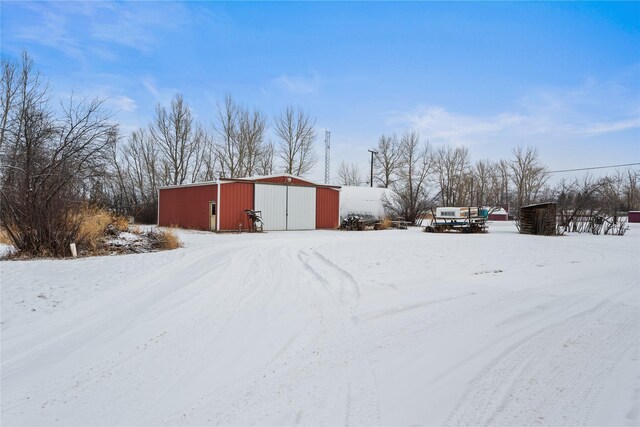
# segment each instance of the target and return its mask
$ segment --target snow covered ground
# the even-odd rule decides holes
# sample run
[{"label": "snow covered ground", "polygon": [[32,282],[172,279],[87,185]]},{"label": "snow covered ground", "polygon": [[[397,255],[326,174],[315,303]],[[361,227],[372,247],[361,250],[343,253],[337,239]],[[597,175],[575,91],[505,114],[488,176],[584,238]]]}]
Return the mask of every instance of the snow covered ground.
[{"label": "snow covered ground", "polygon": [[420,229],[358,232],[319,231],[229,235],[180,231],[185,247],[174,251],[72,260],[11,261],[1,263],[1,393],[2,426],[270,425],[639,425],[640,417],[640,228],[635,227],[623,237],[582,235],[544,237],[519,235],[511,224],[493,223],[487,235],[449,235],[420,233]]}]

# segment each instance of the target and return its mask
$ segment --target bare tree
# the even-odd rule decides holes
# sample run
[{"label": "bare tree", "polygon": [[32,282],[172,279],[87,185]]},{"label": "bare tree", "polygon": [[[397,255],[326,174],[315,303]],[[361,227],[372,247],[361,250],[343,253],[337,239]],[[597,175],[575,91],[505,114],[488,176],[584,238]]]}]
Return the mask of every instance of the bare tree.
[{"label": "bare tree", "polygon": [[509,190],[510,172],[509,164],[506,160],[502,159],[497,162],[496,167],[494,194],[495,200],[495,204],[502,204],[508,207],[512,199],[512,195]]},{"label": "bare tree", "polygon": [[[48,110],[49,90],[48,83],[44,81],[40,73],[34,67],[33,61],[26,52],[22,53],[20,65],[6,59],[2,59],[2,85],[1,92],[2,110],[0,142],[0,153],[3,166],[8,166],[10,159],[15,159],[23,136],[26,119],[25,115],[27,111],[47,111],[47,116],[51,116]],[[6,168],[2,167],[2,174],[6,173]]]},{"label": "bare tree", "polygon": [[316,159],[314,151],[315,140],[317,136],[315,128],[315,121],[309,115],[299,108],[287,107],[281,115],[275,118],[275,133],[280,141],[277,151],[277,156],[283,161],[283,172],[299,176],[303,176],[309,172],[316,163]]},{"label": "bare tree", "polygon": [[11,113],[15,111],[14,104],[17,93],[21,85],[19,80],[31,75],[31,80],[38,80],[31,73],[32,62],[24,52],[22,61],[23,65],[22,72],[19,76],[16,64],[7,60],[2,60],[1,64],[0,91],[0,108],[2,108],[2,116],[0,122],[0,154],[4,145],[5,137],[5,133],[9,130],[11,117]]},{"label": "bare tree", "polygon": [[490,196],[492,183],[494,174],[494,164],[489,160],[480,160],[475,163],[473,174],[473,191],[474,197],[471,203],[477,206],[485,206],[493,204]]},{"label": "bare tree", "polygon": [[468,150],[464,147],[442,147],[435,152],[434,166],[438,184],[441,204],[444,206],[465,206],[471,204],[470,197],[470,190],[471,176],[469,155]]},{"label": "bare tree", "polygon": [[156,115],[150,127],[150,132],[162,155],[162,159],[165,183],[173,185],[182,184],[186,181],[190,174],[190,168],[198,152],[201,134],[194,129],[193,116],[190,108],[184,101],[182,95],[177,94],[172,101],[169,111],[159,104],[156,108]]},{"label": "bare tree", "polygon": [[86,189],[91,181],[101,176],[104,172],[110,145],[117,139],[117,126],[111,123],[100,100],[85,100],[77,102],[72,98],[62,106],[60,116],[56,118],[48,103],[47,85],[40,81],[39,74],[33,70],[31,60],[25,54],[22,59],[20,85],[9,113],[14,119],[5,134],[5,142],[9,148],[3,155],[0,219],[17,250],[39,255],[64,256],[68,251],[68,245],[78,237],[81,218],[78,212],[79,205],[87,198]]},{"label": "bare tree", "polygon": [[338,177],[338,181],[340,185],[351,186],[357,186],[361,185],[363,181],[358,167],[355,163],[349,164],[343,160],[339,165],[337,173]]},{"label": "bare tree", "polygon": [[[618,173],[610,176],[605,176],[597,179],[588,174],[581,180],[576,179],[570,180],[563,179],[555,188],[559,227],[562,232],[591,232],[598,235],[606,223],[604,234],[608,234],[612,227],[619,224],[618,212],[623,202],[624,189],[622,183],[624,174]],[[619,234],[624,234],[624,230],[618,229]],[[620,224],[620,228],[624,228],[624,224]]]},{"label": "bare tree", "polygon": [[274,173],[274,149],[273,144],[270,142],[262,147],[262,153],[259,159],[258,164],[258,173],[261,175],[270,175]]},{"label": "bare tree", "polygon": [[[272,148],[264,143],[267,126],[267,120],[263,113],[256,110],[251,112],[246,108],[235,103],[231,96],[227,93],[224,103],[218,106],[218,115],[215,130],[218,142],[215,146],[217,156],[223,176],[231,178],[250,176],[260,172],[263,167],[272,162]],[[263,156],[267,156],[267,162],[263,161]]]},{"label": "bare tree", "polygon": [[389,136],[383,135],[379,139],[377,149],[376,159],[378,160],[378,164],[380,165],[375,178],[384,188],[389,188],[393,183],[402,167],[402,156],[400,143],[396,135]]},{"label": "bare tree", "polygon": [[545,167],[540,165],[537,150],[530,147],[524,148],[518,147],[513,150],[514,158],[509,162],[510,178],[515,187],[515,197],[517,208],[530,204],[536,201],[539,193],[543,188],[549,176]]},{"label": "bare tree", "polygon": [[244,155],[242,147],[239,146],[238,141],[239,128],[238,121],[238,108],[230,95],[226,94],[223,105],[218,105],[217,122],[214,128],[218,141],[216,145],[217,157],[220,164],[220,169],[223,176],[231,178],[241,177],[241,167]]},{"label": "bare tree", "polygon": [[201,151],[202,161],[202,168],[198,180],[203,181],[212,181],[219,177],[221,173],[218,169],[220,162],[218,158],[218,151],[216,150],[216,146],[212,136],[207,132],[203,130],[203,142]]},{"label": "bare tree", "polygon": [[393,214],[413,223],[429,208],[428,178],[433,169],[433,159],[429,143],[421,143],[418,132],[412,131],[403,133],[401,143],[402,163],[403,167],[399,172],[399,178],[392,186],[395,194],[391,200],[384,198],[383,203],[386,209]]},{"label": "bare tree", "polygon": [[117,150],[112,151],[112,168],[114,180],[117,184],[113,194],[114,204],[113,208],[120,213],[134,216],[136,220],[145,223],[155,222],[157,211],[157,189],[161,183],[161,154],[158,146],[145,129],[138,129],[132,133],[124,145],[119,145]]},{"label": "bare tree", "polygon": [[618,213],[624,209],[625,203],[624,199],[625,187],[625,175],[620,171],[616,171],[616,173],[601,178],[598,183],[600,188],[600,206],[603,214],[613,217],[615,222],[617,222]]},{"label": "bare tree", "polygon": [[507,199],[508,194],[509,174],[509,170],[508,163],[502,159],[498,161],[490,164],[490,169],[488,174],[489,182],[487,192],[487,204],[494,206],[506,205],[508,203]]},{"label": "bare tree", "polygon": [[250,113],[248,109],[241,108],[239,111],[239,130],[238,143],[243,149],[244,154],[241,167],[243,176],[253,176],[258,170],[261,157],[264,155],[264,140],[267,122],[266,117],[260,112],[256,110]]},{"label": "bare tree", "polygon": [[630,168],[627,171],[625,179],[626,183],[625,182],[624,197],[625,201],[624,206],[625,211],[640,210],[640,170],[634,170]]},{"label": "bare tree", "polygon": [[190,175],[190,182],[196,182],[200,180],[207,160],[206,157],[207,145],[210,144],[209,137],[204,129],[198,124],[196,124],[193,134],[192,145],[193,154],[188,162],[187,169]]}]

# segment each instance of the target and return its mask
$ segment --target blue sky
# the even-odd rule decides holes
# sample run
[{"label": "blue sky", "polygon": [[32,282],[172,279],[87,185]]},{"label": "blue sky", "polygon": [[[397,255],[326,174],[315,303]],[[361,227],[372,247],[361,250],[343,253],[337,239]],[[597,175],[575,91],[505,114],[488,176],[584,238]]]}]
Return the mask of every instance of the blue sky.
[{"label": "blue sky", "polygon": [[[125,133],[150,122],[156,103],[168,104],[175,93],[182,93],[204,126],[210,126],[218,103],[228,91],[237,101],[273,116],[287,105],[300,106],[317,118],[318,128],[332,130],[332,172],[342,160],[359,163],[365,175],[368,170],[368,152],[381,134],[416,129],[434,145],[467,145],[474,160],[508,158],[514,145],[536,146],[550,170],[640,161],[640,3],[334,3],[89,2],[1,2],[1,56],[15,58],[26,48],[59,97],[77,95],[106,97]],[[318,140],[319,165],[311,176],[323,178],[323,146]]]}]

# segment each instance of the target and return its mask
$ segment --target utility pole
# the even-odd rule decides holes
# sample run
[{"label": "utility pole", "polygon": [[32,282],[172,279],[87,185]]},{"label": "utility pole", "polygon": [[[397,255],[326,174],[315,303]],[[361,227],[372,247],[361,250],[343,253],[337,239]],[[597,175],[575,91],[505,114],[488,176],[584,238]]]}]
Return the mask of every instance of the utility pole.
[{"label": "utility pole", "polygon": [[373,169],[374,159],[374,155],[378,154],[378,152],[372,150],[368,150],[371,154],[371,163],[370,182],[370,187],[373,187]]}]

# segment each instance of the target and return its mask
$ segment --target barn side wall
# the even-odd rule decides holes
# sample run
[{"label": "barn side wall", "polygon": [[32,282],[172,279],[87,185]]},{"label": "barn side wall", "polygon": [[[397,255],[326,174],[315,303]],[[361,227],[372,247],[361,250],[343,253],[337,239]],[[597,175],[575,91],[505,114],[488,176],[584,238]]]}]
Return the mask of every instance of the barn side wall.
[{"label": "barn side wall", "polygon": [[160,189],[159,192],[159,202],[158,225],[167,227],[172,226],[189,229],[209,230],[209,202],[216,201],[217,193],[215,184],[210,185],[190,186]]},{"label": "barn side wall", "polygon": [[340,193],[338,190],[327,188],[316,188],[316,229],[333,229],[338,228],[339,204]]},{"label": "barn side wall", "polygon": [[254,209],[254,183],[249,183],[233,182],[220,184],[220,202],[218,206],[220,218],[219,227],[219,231],[237,231],[240,223],[243,230],[247,230],[251,227],[248,217],[243,209]]},{"label": "barn side wall", "polygon": [[630,211],[628,214],[628,222],[631,223],[640,223],[640,211]]}]

